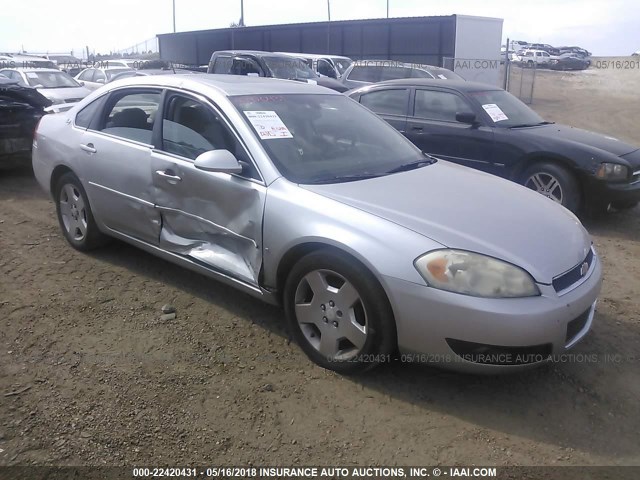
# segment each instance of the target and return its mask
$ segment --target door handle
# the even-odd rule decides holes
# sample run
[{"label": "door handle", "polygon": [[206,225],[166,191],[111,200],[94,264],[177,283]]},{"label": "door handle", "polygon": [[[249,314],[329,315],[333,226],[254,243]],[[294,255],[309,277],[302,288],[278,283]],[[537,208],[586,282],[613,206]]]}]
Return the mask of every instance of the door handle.
[{"label": "door handle", "polygon": [[423,127],[417,126],[412,126],[411,130],[414,131],[419,131],[419,132],[423,131]]},{"label": "door handle", "polygon": [[89,144],[80,144],[80,148],[84,151],[88,152],[89,153],[96,153],[97,151],[92,143],[87,143]]},{"label": "door handle", "polygon": [[159,176],[168,180],[168,181],[172,181],[177,182],[181,181],[182,179],[180,176],[174,175],[172,171],[170,170],[165,171],[161,170],[157,170],[155,173]]}]

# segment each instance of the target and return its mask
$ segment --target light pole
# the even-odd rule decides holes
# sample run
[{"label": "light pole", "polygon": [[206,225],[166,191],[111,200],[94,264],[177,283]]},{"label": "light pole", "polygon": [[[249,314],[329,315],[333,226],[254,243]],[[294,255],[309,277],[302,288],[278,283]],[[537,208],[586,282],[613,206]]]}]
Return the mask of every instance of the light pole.
[{"label": "light pole", "polygon": [[387,0],[386,3],[386,17],[388,20],[389,16],[389,0]]},{"label": "light pole", "polygon": [[327,55],[330,51],[330,29],[331,15],[330,4],[330,0],[327,0],[328,19],[327,30]]},{"label": "light pole", "polygon": [[243,27],[245,26],[244,21],[244,0],[240,0],[241,12],[240,21],[239,23],[241,27]]},{"label": "light pole", "polygon": [[173,33],[176,33],[176,15],[175,4],[175,0],[172,0],[173,14]]}]

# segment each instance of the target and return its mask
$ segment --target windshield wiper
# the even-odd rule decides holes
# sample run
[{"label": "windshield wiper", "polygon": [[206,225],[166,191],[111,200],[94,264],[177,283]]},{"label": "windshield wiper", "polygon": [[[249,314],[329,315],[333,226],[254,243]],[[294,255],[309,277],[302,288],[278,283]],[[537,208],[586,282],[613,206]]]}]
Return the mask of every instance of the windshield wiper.
[{"label": "windshield wiper", "polygon": [[327,177],[323,177],[316,179],[311,180],[307,182],[302,182],[308,184],[322,184],[339,183],[355,181],[369,179],[379,177],[386,174],[359,173],[361,174],[354,174],[338,176]]},{"label": "windshield wiper", "polygon": [[391,174],[396,173],[407,171],[419,168],[436,163],[437,159],[426,154],[424,154],[427,158],[415,161],[400,165],[386,172],[387,174]]},{"label": "windshield wiper", "polygon": [[526,123],[522,124],[518,124],[514,125],[508,127],[510,128],[517,128],[532,127],[537,126],[554,124],[555,122],[543,121],[544,122],[533,123],[528,124]]}]

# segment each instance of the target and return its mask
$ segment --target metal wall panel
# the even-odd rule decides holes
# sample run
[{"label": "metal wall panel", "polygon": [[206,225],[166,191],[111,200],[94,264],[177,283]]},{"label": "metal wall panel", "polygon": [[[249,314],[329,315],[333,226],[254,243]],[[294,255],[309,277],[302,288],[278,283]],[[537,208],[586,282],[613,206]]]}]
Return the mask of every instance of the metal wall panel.
[{"label": "metal wall panel", "polygon": [[183,33],[158,35],[161,59],[175,62],[201,65],[207,63],[215,50],[238,49],[316,53],[328,53],[348,56],[354,59],[390,59],[416,62],[441,66],[443,58],[455,56],[456,16],[438,17],[416,17],[346,21],[267,26],[222,29]]}]

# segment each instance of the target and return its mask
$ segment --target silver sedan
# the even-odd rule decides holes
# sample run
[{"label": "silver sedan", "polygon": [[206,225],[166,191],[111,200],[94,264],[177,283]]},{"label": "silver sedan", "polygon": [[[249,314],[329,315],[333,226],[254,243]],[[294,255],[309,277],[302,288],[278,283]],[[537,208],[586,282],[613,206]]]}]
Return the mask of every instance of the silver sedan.
[{"label": "silver sedan", "polygon": [[37,181],[54,199],[60,226],[71,246],[86,251],[117,237],[167,260],[236,287],[256,297],[284,307],[291,332],[305,353],[320,366],[345,373],[363,370],[396,358],[409,362],[430,362],[461,370],[490,372],[516,369],[541,363],[572,348],[590,329],[601,284],[601,265],[589,236],[575,216],[552,201],[511,182],[425,155],[394,129],[351,99],[322,87],[285,80],[209,75],[173,75],[124,79],[97,90],[68,112],[43,117],[34,139],[33,164]]}]

